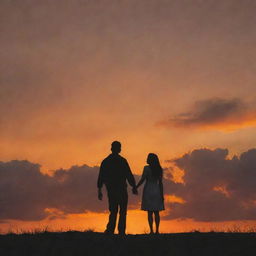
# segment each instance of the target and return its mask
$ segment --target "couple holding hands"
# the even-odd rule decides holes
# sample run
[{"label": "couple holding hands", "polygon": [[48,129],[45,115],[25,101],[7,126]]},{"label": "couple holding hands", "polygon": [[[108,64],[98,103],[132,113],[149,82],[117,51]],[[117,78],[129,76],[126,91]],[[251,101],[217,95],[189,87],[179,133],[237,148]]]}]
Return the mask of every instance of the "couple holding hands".
[{"label": "couple holding hands", "polygon": [[142,196],[141,209],[148,212],[148,221],[150,229],[150,233],[153,234],[153,214],[154,216],[156,228],[155,233],[159,233],[160,216],[158,211],[164,210],[164,201],[162,177],[163,177],[163,170],[161,166],[157,155],[152,153],[148,154],[147,160],[147,164],[144,168],[142,176],[137,185],[126,159],[119,155],[121,151],[121,143],[115,140],[111,145],[111,149],[112,153],[102,161],[99,172],[97,184],[98,190],[98,199],[102,200],[103,197],[102,190],[103,183],[106,187],[109,206],[109,220],[106,228],[105,233],[110,234],[114,234],[118,210],[119,211],[118,232],[121,235],[125,235],[126,224],[127,206],[128,202],[127,183],[128,182],[132,188],[132,192],[137,195],[138,193],[137,189],[145,182]]}]

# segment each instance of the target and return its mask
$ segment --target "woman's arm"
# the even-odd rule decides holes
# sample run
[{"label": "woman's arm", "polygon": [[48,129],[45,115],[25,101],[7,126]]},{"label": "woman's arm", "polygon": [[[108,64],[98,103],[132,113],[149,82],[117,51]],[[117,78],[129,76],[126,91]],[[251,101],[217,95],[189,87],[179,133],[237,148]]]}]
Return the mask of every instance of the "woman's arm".
[{"label": "woman's arm", "polygon": [[136,187],[137,188],[142,185],[145,180],[145,177],[142,176]]},{"label": "woman's arm", "polygon": [[159,183],[160,193],[162,197],[162,200],[164,200],[163,186],[162,177],[162,175],[159,179]]},{"label": "woman's arm", "polygon": [[138,183],[136,187],[138,188],[138,187],[142,185],[146,178],[146,167],[144,167],[142,176]]}]

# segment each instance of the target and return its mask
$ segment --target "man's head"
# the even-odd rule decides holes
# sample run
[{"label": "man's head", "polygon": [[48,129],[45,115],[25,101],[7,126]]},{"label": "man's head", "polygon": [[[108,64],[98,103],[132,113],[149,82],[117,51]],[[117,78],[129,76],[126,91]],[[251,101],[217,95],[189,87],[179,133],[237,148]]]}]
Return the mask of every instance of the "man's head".
[{"label": "man's head", "polygon": [[111,148],[112,153],[119,154],[121,151],[121,143],[118,141],[114,141],[113,143],[112,141]]}]

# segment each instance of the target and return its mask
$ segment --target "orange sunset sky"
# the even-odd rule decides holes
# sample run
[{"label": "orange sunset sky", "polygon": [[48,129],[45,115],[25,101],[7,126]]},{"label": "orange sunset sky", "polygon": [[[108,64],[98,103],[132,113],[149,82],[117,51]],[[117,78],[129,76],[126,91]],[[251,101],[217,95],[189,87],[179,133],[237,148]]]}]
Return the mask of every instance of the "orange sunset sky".
[{"label": "orange sunset sky", "polygon": [[[76,229],[81,230],[92,228],[97,231],[104,231],[108,216],[106,192],[102,203],[97,200],[96,180],[100,163],[110,152],[110,144],[114,139],[122,142],[122,154],[128,161],[137,181],[142,172],[148,152],[158,153],[165,175],[165,210],[162,214],[161,232],[181,232],[196,229],[227,229],[236,225],[245,228],[256,225],[256,152],[255,148],[256,134],[256,29],[256,1],[244,0],[73,0],[54,1],[50,0],[1,0],[0,5],[0,213],[0,231],[19,230],[46,226],[50,229]],[[148,232],[146,213],[140,210],[141,189],[137,197],[130,194],[127,227],[128,233],[141,233]]]}]

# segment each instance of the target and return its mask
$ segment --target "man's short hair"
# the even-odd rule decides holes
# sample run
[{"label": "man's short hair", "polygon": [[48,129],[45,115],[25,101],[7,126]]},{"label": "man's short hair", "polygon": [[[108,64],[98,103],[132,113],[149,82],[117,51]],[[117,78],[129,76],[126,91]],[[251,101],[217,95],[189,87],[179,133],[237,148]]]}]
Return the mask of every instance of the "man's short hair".
[{"label": "man's short hair", "polygon": [[113,141],[111,145],[111,148],[121,148],[121,143],[118,141]]}]

